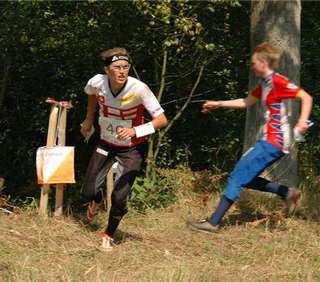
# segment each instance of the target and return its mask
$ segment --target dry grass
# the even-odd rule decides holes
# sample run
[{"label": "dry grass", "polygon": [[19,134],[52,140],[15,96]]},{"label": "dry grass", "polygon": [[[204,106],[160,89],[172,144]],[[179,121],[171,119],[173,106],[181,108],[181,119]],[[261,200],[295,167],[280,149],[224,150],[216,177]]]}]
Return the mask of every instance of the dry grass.
[{"label": "dry grass", "polygon": [[[301,216],[294,218],[285,218],[281,212],[281,202],[268,198],[259,199],[257,207],[251,200],[261,194],[247,193],[239,204],[232,209],[226,218],[224,227],[216,234],[195,233],[187,229],[185,222],[189,217],[200,218],[206,216],[216,204],[219,187],[212,187],[208,190],[202,189],[201,194],[192,192],[200,186],[199,178],[187,171],[174,172],[165,171],[168,179],[172,178],[181,188],[178,192],[178,202],[166,209],[147,212],[143,215],[131,211],[121,224],[119,231],[116,235],[117,245],[112,252],[105,252],[100,249],[99,231],[105,226],[106,212],[100,213],[96,223],[92,225],[84,224],[80,214],[59,218],[50,217],[45,219],[38,216],[35,208],[17,209],[14,214],[8,215],[0,211],[0,281],[166,281],[308,281],[320,281],[320,224],[311,220],[303,220]],[[208,197],[208,191],[215,191],[214,198]]]},{"label": "dry grass", "polygon": [[73,217],[41,219],[34,210],[26,210],[20,214],[10,215],[0,214],[0,280],[5,281],[320,281],[320,226],[316,223],[295,219],[286,219],[280,216],[274,216],[251,222],[238,216],[238,210],[234,209],[229,218],[236,217],[241,224],[228,224],[217,234],[199,234],[186,229],[185,220],[191,213],[195,216],[204,215],[204,210],[197,207],[197,201],[182,207],[181,202],[165,210],[151,211],[144,215],[131,213],[123,222],[117,235],[118,245],[112,252],[104,252],[99,249],[99,229],[103,227],[105,214],[100,214],[96,226],[88,226]]}]

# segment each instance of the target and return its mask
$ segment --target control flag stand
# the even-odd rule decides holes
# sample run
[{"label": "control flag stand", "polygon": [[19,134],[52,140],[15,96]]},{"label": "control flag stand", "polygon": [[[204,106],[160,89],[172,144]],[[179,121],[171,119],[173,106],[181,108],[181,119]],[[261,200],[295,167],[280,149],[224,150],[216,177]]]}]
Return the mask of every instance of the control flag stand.
[{"label": "control flag stand", "polygon": [[[49,119],[48,132],[46,146],[48,147],[61,146],[65,146],[66,138],[67,109],[73,108],[70,101],[57,101],[52,98],[49,98],[45,101],[51,105],[51,109]],[[50,184],[43,184],[41,188],[41,196],[40,201],[39,214],[47,216],[48,202],[48,198],[50,190]],[[63,212],[63,184],[56,184],[56,194],[55,209],[54,216],[61,216]]]}]

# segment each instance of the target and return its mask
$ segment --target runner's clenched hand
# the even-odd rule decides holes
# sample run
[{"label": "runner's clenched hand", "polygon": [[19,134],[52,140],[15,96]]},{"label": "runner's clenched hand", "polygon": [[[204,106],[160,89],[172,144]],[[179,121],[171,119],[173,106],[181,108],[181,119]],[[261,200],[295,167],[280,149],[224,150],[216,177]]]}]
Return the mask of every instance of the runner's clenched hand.
[{"label": "runner's clenched hand", "polygon": [[126,140],[135,136],[135,132],[134,128],[120,128],[117,132],[117,138],[121,140]]},{"label": "runner's clenched hand", "polygon": [[308,131],[309,126],[307,121],[303,120],[299,120],[295,127],[297,128],[298,132],[300,132],[302,134],[306,133],[307,129]]},{"label": "runner's clenched hand", "polygon": [[93,121],[88,121],[90,120],[86,119],[81,123],[80,133],[86,138],[90,132],[91,129],[93,125]]},{"label": "runner's clenched hand", "polygon": [[210,100],[211,101],[207,101],[203,104],[202,111],[203,113],[207,113],[211,110],[213,110],[219,108],[221,106],[221,102],[220,101],[216,101]]}]

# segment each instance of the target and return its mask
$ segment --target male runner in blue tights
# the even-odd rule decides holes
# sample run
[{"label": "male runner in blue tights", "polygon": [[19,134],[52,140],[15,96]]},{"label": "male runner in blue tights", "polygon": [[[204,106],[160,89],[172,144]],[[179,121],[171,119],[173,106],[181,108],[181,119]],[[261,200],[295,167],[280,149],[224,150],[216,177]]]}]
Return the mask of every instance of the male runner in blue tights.
[{"label": "male runner in blue tights", "polygon": [[280,56],[279,50],[270,44],[266,42],[257,46],[254,50],[251,61],[252,68],[256,76],[261,78],[261,81],[256,89],[251,92],[248,97],[233,100],[221,101],[208,101],[203,104],[203,113],[222,107],[228,108],[243,109],[249,107],[258,102],[262,104],[264,111],[263,115],[265,119],[264,129],[261,138],[252,148],[247,151],[237,164],[228,179],[227,185],[219,204],[215,211],[208,220],[190,223],[191,228],[198,231],[214,232],[218,229],[223,217],[230,207],[237,199],[240,195],[241,190],[245,187],[262,191],[274,193],[278,195],[286,202],[289,214],[293,212],[300,197],[300,192],[293,188],[289,188],[285,186],[269,181],[259,176],[264,170],[287,153],[290,145],[290,136],[288,118],[284,103],[285,99],[298,99],[301,103],[301,110],[299,119],[295,127],[296,130],[302,134],[306,132],[308,128],[308,121],[312,107],[312,97],[302,89],[291,82],[286,78],[275,72],[279,62]]}]

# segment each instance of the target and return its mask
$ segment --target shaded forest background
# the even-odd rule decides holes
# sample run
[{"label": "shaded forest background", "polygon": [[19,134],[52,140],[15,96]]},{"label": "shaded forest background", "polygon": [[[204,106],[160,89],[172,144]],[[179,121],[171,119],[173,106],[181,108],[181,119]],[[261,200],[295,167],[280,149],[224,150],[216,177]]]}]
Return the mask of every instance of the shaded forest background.
[{"label": "shaded forest background", "polygon": [[[98,55],[102,50],[118,46],[126,47],[131,53],[133,65],[131,74],[146,82],[160,99],[169,119],[173,119],[181,109],[186,108],[159,142],[159,136],[155,136],[151,149],[157,153],[154,169],[187,167],[194,171],[209,170],[216,174],[228,172],[241,154],[244,134],[245,111],[223,110],[206,116],[201,114],[201,101],[207,99],[228,99],[247,96],[248,90],[250,47],[250,2],[226,1],[154,1],[131,1],[45,2],[32,1],[18,2],[1,2],[0,35],[1,60],[0,71],[0,176],[5,179],[5,193],[12,197],[23,196],[33,197],[38,195],[40,188],[36,185],[35,154],[37,148],[45,144],[49,110],[45,100],[48,96],[72,101],[74,108],[68,112],[67,144],[76,146],[76,175],[78,183],[68,191],[78,191],[94,144],[94,137],[88,145],[84,143],[79,131],[79,126],[85,115],[86,99],[83,88],[89,78],[103,70]],[[318,78],[320,25],[320,2],[302,2],[301,85],[313,95],[315,104],[312,117],[315,123],[308,135],[308,142],[299,146],[299,156],[300,172],[306,181],[312,181],[319,171],[320,146],[319,137],[319,102],[320,82]],[[187,99],[203,65],[204,69],[199,85],[191,99]],[[147,186],[137,181],[136,188]]]}]

